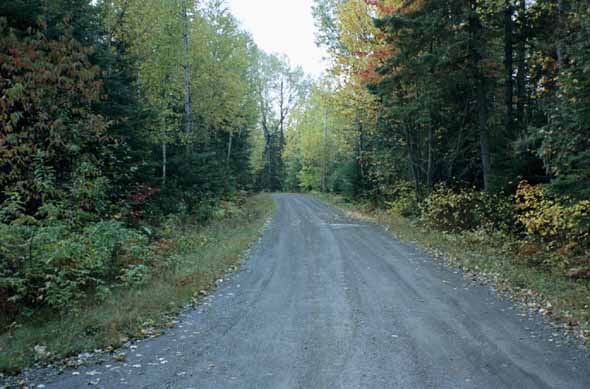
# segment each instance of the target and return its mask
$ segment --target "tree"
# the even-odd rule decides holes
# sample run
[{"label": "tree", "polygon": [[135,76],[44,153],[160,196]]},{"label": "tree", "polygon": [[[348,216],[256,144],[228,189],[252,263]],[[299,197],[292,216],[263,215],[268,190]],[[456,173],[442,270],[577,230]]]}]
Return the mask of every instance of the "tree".
[{"label": "tree", "polygon": [[263,55],[261,57],[258,92],[260,115],[260,124],[265,140],[264,156],[265,164],[261,179],[261,186],[269,190],[279,190],[283,187],[284,175],[283,153],[286,143],[286,131],[289,125],[292,111],[306,93],[306,82],[301,68],[293,68],[285,57]]},{"label": "tree", "polygon": [[190,31],[189,6],[185,0],[182,0],[180,7],[181,8],[182,28],[182,40],[184,56],[183,68],[184,72],[185,98],[185,132],[187,137],[192,136],[193,126],[192,99],[190,71],[190,61],[191,57],[190,53],[189,36]]},{"label": "tree", "polygon": [[[4,190],[0,194],[0,202],[17,198],[27,213],[34,214],[43,206],[52,201],[66,201],[87,211],[105,211],[106,203],[88,204],[74,183],[78,176],[93,172],[85,178],[104,188],[107,181],[105,174],[108,159],[113,156],[117,148],[115,134],[110,131],[110,124],[101,113],[101,97],[105,92],[105,83],[101,76],[97,54],[101,53],[100,43],[94,47],[86,46],[74,37],[98,40],[98,34],[92,26],[87,29],[70,23],[69,10],[55,6],[51,10],[56,14],[62,11],[63,21],[53,23],[51,27],[41,18],[45,9],[41,7],[28,7],[28,3],[23,3],[28,11],[42,13],[35,16],[39,23],[30,20],[27,28],[23,30],[10,26],[6,18],[1,18],[2,40],[0,44],[0,61],[2,65],[2,98],[0,104],[0,121],[2,125],[0,140],[0,184]],[[91,20],[95,17],[94,9],[87,4],[81,3],[80,9],[73,10]],[[23,18],[16,21],[21,28],[26,24]],[[62,31],[56,39],[57,30]]]},{"label": "tree", "polygon": [[379,201],[398,192],[395,187],[411,180],[418,200],[426,198],[437,183],[480,188],[488,192],[516,190],[516,184],[523,179],[536,183],[550,183],[554,189],[583,197],[588,196],[582,186],[588,183],[586,112],[582,107],[587,103],[585,73],[588,31],[586,6],[580,0],[554,0],[546,2],[527,2],[523,0],[418,1],[382,0],[315,0],[314,13],[319,31],[316,42],[327,48],[332,58],[332,73],[339,81],[333,96],[346,96],[339,105],[347,112],[348,127],[357,129],[357,157],[360,162],[363,189],[359,192]]}]

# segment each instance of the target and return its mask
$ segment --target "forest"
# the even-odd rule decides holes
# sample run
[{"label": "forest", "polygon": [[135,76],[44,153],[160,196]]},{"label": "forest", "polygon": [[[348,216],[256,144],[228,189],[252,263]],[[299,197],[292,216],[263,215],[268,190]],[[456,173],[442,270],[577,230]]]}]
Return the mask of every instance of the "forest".
[{"label": "forest", "polygon": [[576,281],[590,276],[590,13],[587,1],[565,0],[536,1],[514,0],[399,1],[395,0],[316,0],[313,11],[318,29],[317,42],[329,52],[331,68],[327,75],[310,89],[309,97],[294,113],[285,153],[285,189],[310,190],[340,193],[351,199],[368,201],[372,207],[411,220],[416,224],[442,233],[479,232],[489,236],[499,233],[503,240],[516,241],[524,261],[543,271],[564,275]]},{"label": "forest", "polygon": [[[353,204],[364,204],[437,233],[473,233],[515,243],[510,247],[528,266],[585,286],[590,275],[590,10],[586,0],[315,0],[313,10],[317,31],[317,44],[328,52],[329,71],[315,80],[283,56],[263,52],[228,9],[223,0],[0,0],[0,332],[11,337],[28,321],[82,314],[82,307],[111,301],[123,291],[139,290],[186,265],[181,256],[209,245],[207,236],[189,234],[213,223],[260,226],[272,205],[253,194],[268,192],[321,192],[341,195]],[[0,370],[22,365],[37,357],[28,349],[0,366]],[[202,268],[177,282],[184,285],[202,276]],[[62,356],[85,347],[73,341],[61,352]],[[130,334],[132,318],[115,335]],[[100,338],[93,346],[118,343]],[[83,333],[99,333],[100,323]]]},{"label": "forest", "polygon": [[[141,291],[164,277],[172,277],[184,299],[189,286],[197,290],[229,265],[226,257],[243,250],[256,233],[240,231],[245,226],[255,230],[272,205],[268,199],[252,200],[251,194],[264,188],[279,190],[281,184],[266,173],[281,168],[280,150],[286,145],[286,118],[302,96],[305,74],[283,57],[262,52],[229,11],[224,1],[156,0],[14,0],[0,3],[0,330],[9,336],[0,351],[15,348],[13,333],[25,332],[22,323],[42,323],[48,318],[82,317],[82,308],[121,299],[123,291]],[[184,254],[210,256],[220,264],[179,271]],[[34,357],[30,350],[0,357],[1,368],[14,367]],[[233,233],[222,253],[212,252],[215,240]],[[127,331],[143,318],[129,317],[120,332]],[[63,354],[81,348],[80,344],[64,345]],[[152,300],[160,302],[166,294],[161,290]],[[214,237],[207,235],[207,228],[214,230]]]}]

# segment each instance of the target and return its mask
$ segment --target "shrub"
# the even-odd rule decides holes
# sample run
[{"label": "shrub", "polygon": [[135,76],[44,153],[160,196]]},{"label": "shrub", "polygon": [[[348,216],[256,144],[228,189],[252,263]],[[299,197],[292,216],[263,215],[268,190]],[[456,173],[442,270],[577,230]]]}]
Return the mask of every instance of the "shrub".
[{"label": "shrub", "polygon": [[543,186],[533,186],[523,181],[518,187],[516,198],[517,221],[524,227],[525,233],[531,240],[548,244],[551,249],[558,249],[568,247],[567,251],[571,253],[582,252],[590,247],[590,200],[576,201],[568,197],[563,197],[552,196]]},{"label": "shrub", "polygon": [[411,217],[418,216],[420,211],[414,189],[411,183],[404,181],[392,186],[386,195],[388,199],[385,202],[388,212],[395,215],[400,215],[406,217]]},{"label": "shrub", "polygon": [[213,215],[215,219],[219,220],[223,219],[230,218],[242,217],[244,214],[244,210],[239,206],[237,202],[221,200],[219,203],[217,211]]},{"label": "shrub", "polygon": [[456,191],[441,185],[436,188],[420,206],[422,222],[429,227],[445,231],[468,231],[478,229],[509,231],[514,223],[514,218],[511,197],[499,195],[490,195],[475,189],[467,189]]},{"label": "shrub", "polygon": [[55,310],[62,310],[73,307],[79,301],[90,296],[95,296],[101,299],[108,297],[111,289],[119,284],[118,280],[126,284],[139,283],[149,275],[147,268],[139,267],[149,265],[154,259],[147,238],[137,231],[125,227],[122,223],[115,221],[105,221],[88,224],[81,229],[65,222],[50,218],[40,221],[27,217],[8,223],[0,223],[0,313],[5,320],[11,320],[17,313],[17,307],[32,309],[45,306]]}]

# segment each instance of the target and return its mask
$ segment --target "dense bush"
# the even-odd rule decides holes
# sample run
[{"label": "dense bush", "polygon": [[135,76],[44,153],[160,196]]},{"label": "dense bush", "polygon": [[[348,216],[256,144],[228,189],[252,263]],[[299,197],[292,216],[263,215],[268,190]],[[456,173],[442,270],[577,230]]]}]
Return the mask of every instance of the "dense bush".
[{"label": "dense bush", "polygon": [[0,92],[0,179],[0,203],[6,198],[8,193],[19,192],[28,211],[33,212],[49,197],[63,197],[71,185],[81,186],[73,177],[88,173],[97,176],[96,172],[87,172],[92,164],[96,170],[99,165],[79,161],[97,161],[97,155],[110,157],[114,142],[107,136],[108,124],[104,117],[92,110],[93,106],[99,103],[103,89],[99,77],[100,69],[89,61],[95,50],[84,46],[74,38],[72,28],[65,28],[61,40],[48,39],[46,29],[36,33],[32,28],[23,33],[8,27],[6,19],[0,17]]},{"label": "dense bush", "polygon": [[523,226],[528,237],[534,241],[546,243],[552,248],[569,247],[571,251],[581,251],[590,248],[590,200],[579,201],[563,196],[552,196],[543,186],[533,186],[523,181],[518,188],[516,196],[517,221]]},{"label": "dense bush", "polygon": [[41,222],[30,218],[9,223],[0,223],[0,295],[3,299],[0,303],[0,312],[5,319],[17,313],[17,306],[31,309],[45,306],[59,311],[69,307],[89,296],[95,296],[101,299],[108,297],[112,288],[125,284],[138,283],[143,282],[149,274],[147,266],[154,259],[146,237],[137,231],[127,228],[119,221],[105,221],[88,224],[80,228],[61,221],[53,220]]},{"label": "dense bush", "polygon": [[555,192],[552,185],[531,185],[525,181],[519,184],[514,196],[507,196],[499,194],[488,194],[477,189],[459,190],[440,185],[435,188],[431,194],[418,204],[412,184],[405,182],[400,182],[383,192],[389,196],[386,202],[388,213],[396,217],[405,217],[413,219],[419,224],[436,231],[453,233],[454,239],[459,239],[466,244],[488,245],[492,242],[501,242],[502,247],[516,256],[521,263],[573,279],[590,278],[590,200],[581,200]]},{"label": "dense bush", "polygon": [[414,217],[419,215],[420,210],[415,192],[410,182],[403,181],[391,187],[387,194],[386,204],[388,211],[392,214],[407,217]]},{"label": "dense bush", "polygon": [[154,231],[154,227],[144,227],[130,228],[119,220],[89,221],[75,212],[52,205],[45,205],[36,218],[21,212],[23,207],[17,201],[5,203],[0,214],[0,325],[10,324],[19,314],[29,315],[42,308],[57,312],[74,309],[89,299],[101,301],[109,297],[113,290],[123,287],[138,287],[148,281],[153,275],[175,270],[178,265],[175,257],[170,255],[170,250],[177,245],[175,241],[179,226],[196,223],[211,219],[241,218],[245,214],[241,206],[246,198],[246,194],[238,193],[234,201],[221,201],[213,200],[203,205],[202,214],[183,212],[171,214]]},{"label": "dense bush", "polygon": [[511,198],[500,195],[490,195],[475,189],[453,190],[444,186],[438,186],[426,199],[421,205],[421,221],[427,226],[445,231],[465,231],[478,229],[501,230],[509,230],[514,224],[514,218]]}]

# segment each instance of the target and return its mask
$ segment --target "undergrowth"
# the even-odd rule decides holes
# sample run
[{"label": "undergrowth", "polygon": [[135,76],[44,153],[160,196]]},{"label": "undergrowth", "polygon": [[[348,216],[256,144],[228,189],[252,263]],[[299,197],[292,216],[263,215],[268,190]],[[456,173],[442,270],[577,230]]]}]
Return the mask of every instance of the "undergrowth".
[{"label": "undergrowth", "polygon": [[96,296],[88,298],[77,306],[59,314],[52,310],[37,313],[29,319],[16,322],[0,336],[0,371],[7,373],[16,373],[22,368],[36,362],[48,362],[61,359],[84,351],[98,349],[114,350],[130,338],[154,335],[189,303],[194,300],[227,272],[236,269],[245,251],[259,236],[263,225],[274,209],[274,203],[270,195],[258,195],[247,199],[240,208],[230,213],[220,215],[205,225],[189,224],[181,220],[169,221],[162,231],[163,238],[156,249],[159,258],[173,264],[162,268],[143,283],[129,282],[126,287],[114,289],[105,300]]}]

